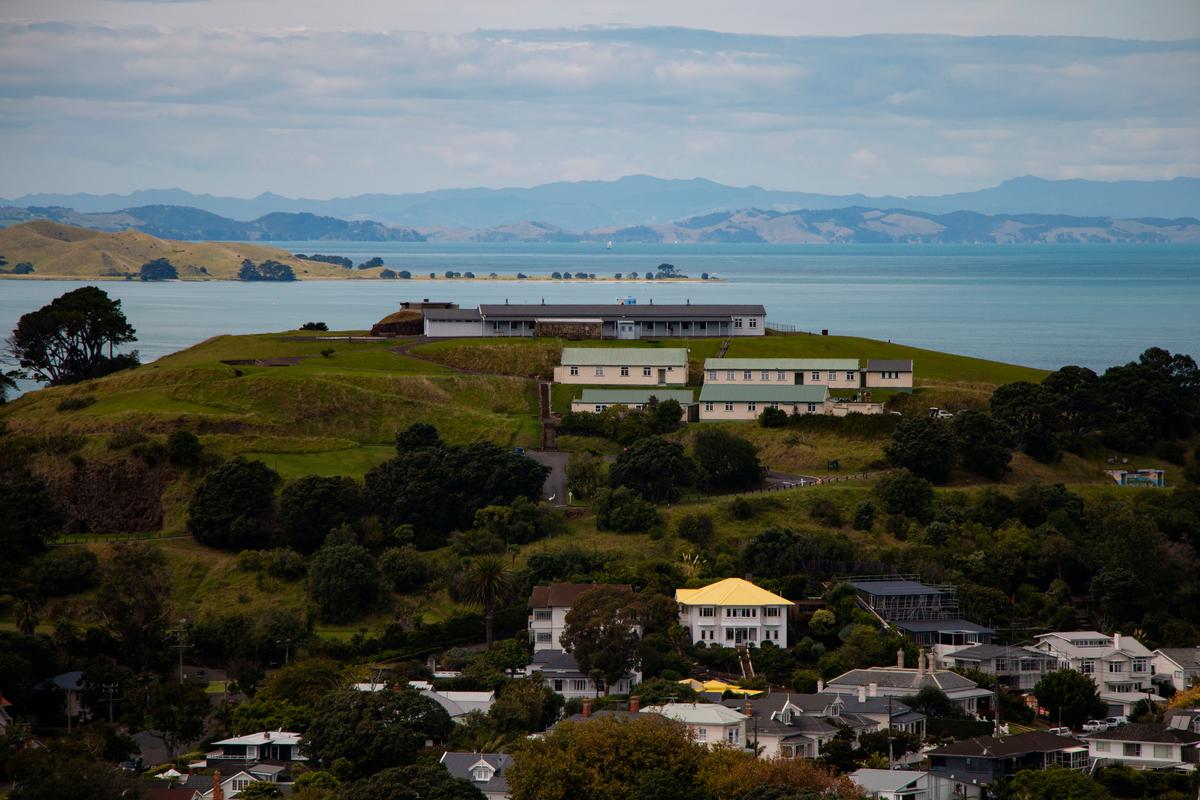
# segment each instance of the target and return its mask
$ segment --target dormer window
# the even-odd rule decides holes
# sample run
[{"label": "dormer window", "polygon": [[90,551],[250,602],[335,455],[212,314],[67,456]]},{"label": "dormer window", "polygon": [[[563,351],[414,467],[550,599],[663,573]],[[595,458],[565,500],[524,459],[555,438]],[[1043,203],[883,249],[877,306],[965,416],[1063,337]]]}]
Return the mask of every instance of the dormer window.
[{"label": "dormer window", "polygon": [[472,780],[476,782],[485,783],[489,782],[492,778],[494,774],[494,769],[489,765],[485,763],[479,763],[471,768]]}]

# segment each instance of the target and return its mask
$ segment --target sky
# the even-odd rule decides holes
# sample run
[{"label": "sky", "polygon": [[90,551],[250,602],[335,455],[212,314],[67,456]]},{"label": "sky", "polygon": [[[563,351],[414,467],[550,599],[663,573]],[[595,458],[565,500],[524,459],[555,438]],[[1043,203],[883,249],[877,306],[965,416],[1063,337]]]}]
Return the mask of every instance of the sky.
[{"label": "sky", "polygon": [[36,192],[114,192],[173,187],[222,195],[252,196],[265,191],[314,198],[475,186],[517,186],[642,174],[814,192],[913,195],[971,190],[1029,173],[1047,178],[1158,179],[1200,175],[1200,3],[1195,0],[1024,0],[790,1],[616,0],[609,2],[442,0],[2,0],[0,18],[0,197]]}]

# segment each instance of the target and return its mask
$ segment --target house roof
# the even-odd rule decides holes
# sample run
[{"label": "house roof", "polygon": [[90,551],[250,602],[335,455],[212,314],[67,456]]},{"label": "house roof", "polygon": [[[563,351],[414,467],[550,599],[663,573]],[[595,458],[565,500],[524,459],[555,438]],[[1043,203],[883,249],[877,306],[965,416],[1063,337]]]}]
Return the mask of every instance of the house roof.
[{"label": "house roof", "polygon": [[878,371],[905,372],[913,372],[913,362],[909,360],[868,359],[867,366],[867,371],[871,372]]},{"label": "house roof", "polygon": [[[1041,644],[1046,644],[1057,652],[1076,658],[1099,658],[1118,652],[1128,656],[1149,657],[1153,654],[1132,636],[1121,635],[1119,651],[1116,645],[1116,637],[1096,631],[1069,631],[1067,632],[1052,632],[1035,636]],[[1107,644],[1095,645],[1082,645],[1076,643],[1082,641],[1105,641]]]},{"label": "house roof", "polygon": [[704,369],[709,370],[731,369],[736,370],[767,370],[804,371],[811,370],[834,371],[858,371],[860,360],[851,358],[709,358],[704,361]]},{"label": "house roof", "polygon": [[586,677],[580,669],[573,655],[560,649],[546,649],[537,651],[533,654],[531,663],[527,667],[527,671],[531,673],[537,671],[558,676]]},{"label": "house roof", "polygon": [[1160,648],[1154,652],[1163,656],[1169,659],[1177,665],[1184,669],[1200,669],[1200,646],[1185,648]]},{"label": "house roof", "polygon": [[632,591],[632,585],[623,584],[564,583],[552,583],[554,584],[534,586],[527,604],[527,608],[568,607],[574,604],[578,597],[590,589],[602,587],[623,591]]},{"label": "house roof", "polygon": [[769,384],[743,384],[737,383],[723,384],[705,383],[701,390],[700,400],[706,402],[744,402],[821,403],[826,402],[830,396],[828,387],[821,385]]},{"label": "house roof", "polygon": [[[509,789],[506,776],[513,759],[509,754],[487,753],[445,752],[440,761],[452,776],[469,781],[481,791],[491,793],[507,793]],[[490,779],[485,782],[475,781],[471,770],[481,762],[485,763],[494,770]]]},{"label": "house roof", "polygon": [[651,706],[641,709],[639,713],[653,713],[688,724],[719,725],[734,725],[746,720],[745,715],[719,704],[705,703],[668,703],[663,705]]},{"label": "house roof", "polygon": [[432,309],[423,309],[421,313],[425,319],[436,321],[462,321],[477,322],[481,321],[482,316],[479,310],[475,308],[463,308],[441,309],[434,308]]},{"label": "house roof", "polygon": [[562,350],[561,365],[600,366],[672,366],[687,367],[688,351],[684,348],[650,348],[584,347],[569,347]]},{"label": "house roof", "polygon": [[687,685],[696,692],[723,695],[726,691],[744,696],[755,696],[763,694],[763,690],[747,689],[715,679],[704,681],[689,678],[685,678],[677,682],[682,685]]},{"label": "house roof", "polygon": [[728,319],[734,316],[766,316],[764,305],[688,304],[633,305],[621,304],[480,304],[479,311],[484,318],[493,317],[504,319],[523,318],[563,318],[596,317],[608,319]]},{"label": "house roof", "polygon": [[878,667],[876,668],[851,670],[830,680],[826,692],[833,687],[842,685],[855,687],[868,686],[872,683],[884,687],[916,690],[926,685],[933,685],[945,691],[976,689],[978,684],[963,676],[947,670],[935,670],[922,672],[917,668]]},{"label": "house roof", "polygon": [[640,712],[631,711],[627,709],[601,709],[592,711],[587,715],[577,713],[567,717],[567,721],[579,723],[584,722],[603,717],[610,717],[620,719],[626,721],[636,718],[640,718]]},{"label": "house roof", "polygon": [[728,578],[698,589],[676,589],[675,598],[678,603],[685,605],[737,606],[794,605],[791,601],[759,587],[748,581],[738,578]]},{"label": "house roof", "polygon": [[1041,731],[1034,731],[1001,737],[984,736],[963,740],[931,750],[928,755],[948,755],[993,758],[1002,758],[1036,752],[1052,752],[1082,747],[1084,743],[1075,738],[1060,736]]},{"label": "house roof", "polygon": [[891,623],[902,630],[912,632],[939,632],[943,631],[954,632],[990,633],[994,630],[960,618],[940,620],[896,621]]},{"label": "house roof", "polygon": [[927,773],[914,771],[861,768],[847,776],[858,786],[869,793],[891,793],[910,787]]},{"label": "house roof", "polygon": [[435,690],[421,689],[420,694],[436,702],[443,707],[452,719],[465,716],[472,711],[480,711],[486,713],[494,702],[494,692],[482,692],[452,691],[440,692]]},{"label": "house roof", "polygon": [[629,406],[648,403],[652,396],[661,402],[670,399],[675,400],[683,406],[691,405],[695,403],[693,391],[688,389],[665,389],[652,387],[633,389],[584,389],[576,402],[588,403],[621,404]]},{"label": "house roof", "polygon": [[949,594],[948,590],[941,587],[928,585],[917,581],[902,579],[896,580],[863,580],[849,581],[850,585],[857,590],[876,596],[895,596]]},{"label": "house roof", "polygon": [[266,744],[297,745],[303,735],[299,733],[282,731],[262,731],[255,733],[213,742],[212,745],[262,745]]},{"label": "house roof", "polygon": [[958,659],[974,661],[979,661],[996,658],[1023,657],[1035,657],[1043,659],[1052,659],[1053,657],[1045,653],[1033,649],[1029,647],[992,644],[980,644],[974,646],[955,651],[946,657],[950,659]]},{"label": "house roof", "polygon": [[1088,736],[1089,740],[1108,740],[1132,742],[1191,744],[1200,743],[1200,734],[1186,729],[1175,729],[1159,723],[1130,723],[1110,730],[1093,733]]}]

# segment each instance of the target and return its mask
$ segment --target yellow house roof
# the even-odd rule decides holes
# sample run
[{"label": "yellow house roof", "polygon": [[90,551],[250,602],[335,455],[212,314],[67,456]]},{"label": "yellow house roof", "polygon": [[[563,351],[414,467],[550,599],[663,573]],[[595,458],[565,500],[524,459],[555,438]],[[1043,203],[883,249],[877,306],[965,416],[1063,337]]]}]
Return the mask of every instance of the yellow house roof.
[{"label": "yellow house roof", "polygon": [[714,679],[702,682],[698,680],[689,678],[678,681],[679,684],[687,685],[696,692],[710,692],[723,693],[726,691],[744,696],[755,696],[763,693],[763,690],[757,690],[747,689],[730,684]]},{"label": "yellow house roof", "polygon": [[738,606],[775,605],[795,605],[791,601],[759,587],[748,581],[738,578],[728,578],[699,589],[677,589],[675,597],[677,602],[688,605]]}]

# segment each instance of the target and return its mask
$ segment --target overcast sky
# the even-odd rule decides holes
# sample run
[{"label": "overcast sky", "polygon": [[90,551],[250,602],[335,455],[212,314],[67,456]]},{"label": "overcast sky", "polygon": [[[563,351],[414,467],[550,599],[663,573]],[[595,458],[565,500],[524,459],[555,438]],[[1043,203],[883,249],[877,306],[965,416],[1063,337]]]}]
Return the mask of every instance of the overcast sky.
[{"label": "overcast sky", "polygon": [[1016,176],[1155,179],[1200,174],[1200,1],[1036,0],[776,2],[684,0],[617,2],[450,0],[3,0],[0,9],[0,197],[40,191],[120,192],[177,186],[194,191],[247,196],[264,191],[314,197],[466,186],[523,186],[557,180],[608,179],[639,173],[830,193],[929,194],[974,189]]}]

